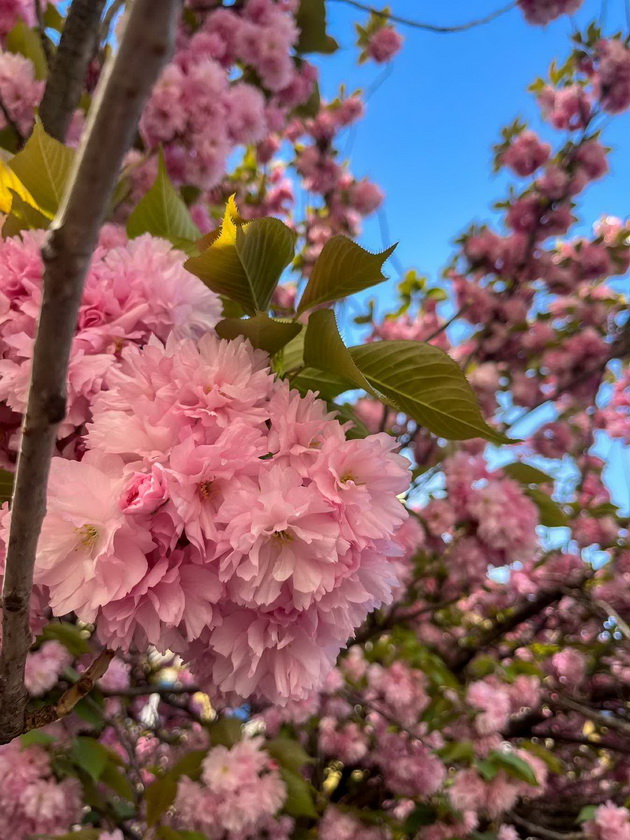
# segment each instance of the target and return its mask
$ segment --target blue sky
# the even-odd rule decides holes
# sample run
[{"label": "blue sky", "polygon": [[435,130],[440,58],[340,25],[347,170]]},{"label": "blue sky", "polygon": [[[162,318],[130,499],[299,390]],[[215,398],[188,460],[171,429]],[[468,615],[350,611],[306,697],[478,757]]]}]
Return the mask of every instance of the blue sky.
[{"label": "blue sky", "polygon": [[[552,59],[568,55],[573,21],[565,16],[545,27],[530,26],[517,8],[489,24],[463,33],[438,35],[399,26],[406,39],[404,47],[389,69],[370,63],[357,67],[354,24],[368,15],[337,0],[328,3],[329,27],[341,45],[339,52],[320,61],[323,94],[332,97],[342,81],[348,90],[371,89],[365,118],[350,131],[342,144],[357,176],[367,176],[383,187],[387,195],[384,209],[392,240],[399,240],[398,257],[404,265],[436,277],[452,253],[452,239],[472,221],[490,219],[492,202],[502,195],[506,177],[491,173],[491,147],[498,140],[500,128],[518,115],[539,127],[537,104],[526,88],[537,76],[545,74]],[[614,119],[604,137],[608,144],[617,148],[611,159],[612,175],[589,188],[579,212],[589,226],[602,213],[624,216],[630,214],[630,113]],[[480,18],[502,5],[500,0],[453,0],[441,5],[418,0],[389,0],[390,9],[401,16],[446,25]],[[607,32],[627,27],[623,0],[608,0]],[[578,26],[600,17],[603,0],[586,0],[574,20]],[[366,246],[381,247],[382,239],[378,218],[367,220],[362,240]]]},{"label": "blue sky", "polygon": [[[366,221],[361,241],[367,248],[378,249],[398,240],[397,256],[405,269],[413,267],[436,283],[453,250],[452,240],[473,221],[482,222],[493,218],[492,202],[503,197],[508,178],[491,172],[491,151],[502,127],[519,115],[557,143],[559,135],[540,123],[536,102],[526,88],[537,76],[545,75],[552,60],[568,56],[571,31],[601,17],[605,5],[604,35],[628,28],[624,0],[586,0],[575,18],[563,17],[543,28],[528,25],[517,8],[487,25],[463,33],[440,35],[399,27],[405,38],[404,48],[389,67],[356,64],[354,22],[367,19],[367,15],[336,0],[330,0],[329,28],[340,44],[339,52],[320,61],[322,93],[332,99],[342,82],[350,92],[359,88],[370,91],[365,118],[344,137],[341,147],[357,177],[366,176],[378,183],[387,195],[382,215]],[[584,231],[602,214],[630,216],[630,113],[613,119],[604,134],[604,142],[613,148],[610,176],[588,188],[581,198],[578,212]],[[501,0],[451,0],[446,4],[434,4],[421,0],[388,0],[394,14],[441,25],[457,24],[481,17],[501,6]],[[630,452],[625,446],[602,437],[596,451],[608,461],[607,479],[615,500],[627,511],[630,507]],[[376,293],[383,307],[392,294],[396,271],[390,264],[391,281]],[[382,233],[383,217],[390,237],[385,242]],[[630,294],[630,284],[627,279],[620,284]]]}]

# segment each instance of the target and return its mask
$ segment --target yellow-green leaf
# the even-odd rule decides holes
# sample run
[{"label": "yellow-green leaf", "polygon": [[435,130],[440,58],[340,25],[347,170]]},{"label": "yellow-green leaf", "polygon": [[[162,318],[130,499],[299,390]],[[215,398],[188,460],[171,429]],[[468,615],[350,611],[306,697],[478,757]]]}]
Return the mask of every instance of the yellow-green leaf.
[{"label": "yellow-green leaf", "polygon": [[330,54],[338,50],[338,44],[335,39],[328,35],[326,31],[326,11],[325,0],[300,0],[296,18],[296,24],[300,32],[296,50],[301,53],[309,53],[314,52]]},{"label": "yellow-green leaf", "polygon": [[46,134],[40,120],[37,119],[32,133],[23,149],[10,160],[9,166],[32,196],[40,210],[51,217],[55,214],[62,200],[65,187],[74,157],[74,151]]},{"label": "yellow-green leaf", "polygon": [[481,414],[474,392],[459,367],[445,352],[434,346],[413,341],[400,340],[376,342],[351,348],[350,353],[358,368],[370,383],[396,407],[438,436],[454,440],[462,440],[479,437],[497,444],[513,442],[487,425]]},{"label": "yellow-green leaf", "polygon": [[192,245],[200,238],[201,234],[194,222],[186,205],[178,192],[173,186],[169,178],[162,152],[160,151],[158,161],[158,173],[154,183],[132,212],[127,223],[127,233],[131,239],[146,233],[169,240],[177,247]]},{"label": "yellow-green leaf", "polygon": [[286,785],[287,791],[287,798],[284,805],[284,811],[291,816],[296,817],[303,817],[317,818],[317,812],[314,805],[312,786],[301,776],[291,770],[281,766],[279,770],[281,776]]},{"label": "yellow-green leaf", "polygon": [[36,30],[28,27],[23,21],[19,20],[7,35],[7,47],[10,52],[21,54],[30,60],[34,67],[35,75],[36,79],[41,80],[46,79],[48,72],[48,67],[40,36]]},{"label": "yellow-green leaf", "polygon": [[537,468],[529,464],[522,462],[514,462],[501,467],[502,471],[511,478],[520,483],[528,485],[532,484],[553,483],[553,478]]},{"label": "yellow-green leaf", "polygon": [[0,212],[8,214],[11,210],[14,195],[16,194],[26,202],[34,206],[35,202],[28,190],[24,186],[13,170],[0,158]]},{"label": "yellow-green leaf", "polygon": [[98,781],[110,759],[110,751],[94,738],[86,736],[79,736],[75,740],[72,746],[71,754],[76,763],[91,776],[94,781]]},{"label": "yellow-green leaf", "polygon": [[394,251],[396,244],[378,254],[372,254],[344,235],[336,235],[325,244],[313,267],[310,278],[298,307],[298,314],[320,303],[334,301],[375,285],[387,279],[382,272],[382,267],[385,261]]},{"label": "yellow-green leaf", "polygon": [[327,373],[331,373],[348,383],[348,386],[362,389],[379,398],[370,384],[358,368],[343,341],[339,332],[333,310],[328,309],[313,312],[309,319],[305,335],[304,352],[304,364],[309,367],[315,368]]},{"label": "yellow-green leaf", "polygon": [[174,802],[177,791],[177,780],[171,775],[167,774],[159,777],[145,790],[146,814],[147,822],[149,827],[154,826],[159,820],[168,810]]},{"label": "yellow-green leaf", "polygon": [[564,511],[557,502],[550,498],[548,494],[538,488],[530,487],[525,490],[526,493],[536,505],[538,507],[541,525],[548,527],[561,527],[569,525],[569,519]]},{"label": "yellow-green leaf", "polygon": [[268,308],[273,292],[282,273],[292,260],[295,247],[295,234],[280,220],[270,217],[243,223],[238,215],[233,197],[227,207],[220,233],[204,252],[187,260],[184,267],[201,279],[212,290],[240,304],[248,315],[254,315]]},{"label": "yellow-green leaf", "polygon": [[2,228],[3,236],[14,236],[22,230],[43,229],[47,229],[50,223],[50,219],[12,190],[10,190],[12,197],[12,202],[11,211],[6,218]]},{"label": "yellow-green leaf", "polygon": [[279,351],[300,333],[302,325],[298,323],[274,320],[264,313],[260,313],[253,317],[244,319],[234,318],[227,318],[219,322],[215,328],[218,335],[226,339],[233,339],[240,335],[245,336],[254,347],[261,349],[272,355]]}]

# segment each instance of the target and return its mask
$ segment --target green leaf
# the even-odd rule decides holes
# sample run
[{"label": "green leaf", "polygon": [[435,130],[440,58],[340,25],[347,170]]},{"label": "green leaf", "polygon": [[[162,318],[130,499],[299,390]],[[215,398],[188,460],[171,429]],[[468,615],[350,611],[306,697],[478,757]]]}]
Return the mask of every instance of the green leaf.
[{"label": "green leaf", "polygon": [[293,322],[272,320],[266,313],[260,313],[248,319],[228,318],[221,321],[216,325],[215,330],[220,337],[227,339],[233,339],[240,335],[246,336],[254,347],[261,349],[272,355],[279,351],[300,333],[303,325]]},{"label": "green leaf", "polygon": [[404,831],[405,835],[413,836],[417,834],[420,828],[434,823],[439,818],[435,807],[422,803],[417,805],[408,816],[404,824]]},{"label": "green leaf", "polygon": [[158,158],[158,170],[156,180],[148,191],[141,199],[129,217],[127,224],[127,234],[131,239],[146,233],[166,239],[176,246],[185,250],[201,237],[201,233],[195,224],[186,205],[170,181],[161,149]]},{"label": "green leaf", "polygon": [[338,48],[338,44],[335,39],[328,35],[326,31],[326,11],[325,0],[300,0],[296,18],[296,24],[300,32],[296,50],[300,53],[310,53],[315,52],[329,54],[335,52]]},{"label": "green leaf", "polygon": [[588,805],[582,807],[575,821],[580,824],[591,820],[594,816],[598,806],[592,805]]},{"label": "green leaf", "polygon": [[100,781],[106,784],[120,797],[129,801],[133,800],[134,792],[131,784],[128,778],[110,761],[105,767],[100,777]]},{"label": "green leaf", "polygon": [[489,755],[487,760],[510,775],[532,786],[538,786],[538,782],[535,774],[532,768],[528,763],[513,752],[508,752],[492,751]]},{"label": "green leaf", "polygon": [[56,212],[62,200],[67,180],[74,157],[74,151],[46,134],[40,120],[36,119],[33,131],[24,148],[9,161],[9,165],[35,200],[42,211],[52,217]]},{"label": "green leaf", "polygon": [[146,814],[147,822],[149,827],[154,826],[159,820],[168,810],[174,802],[177,791],[177,781],[171,774],[167,774],[159,777],[145,790]]},{"label": "green leaf", "polygon": [[500,468],[506,475],[518,482],[526,485],[553,482],[553,478],[547,474],[535,467],[526,463],[520,462],[513,462]]},{"label": "green leaf", "polygon": [[19,737],[22,747],[27,747],[33,745],[48,745],[55,742],[55,738],[49,734],[40,730],[32,730]]},{"label": "green leaf", "polygon": [[305,765],[314,761],[297,741],[291,738],[279,737],[265,743],[265,748],[271,757],[281,766],[296,773]]},{"label": "green leaf", "polygon": [[110,759],[111,755],[108,749],[95,739],[87,736],[78,736],[72,745],[71,754],[75,762],[84,770],[89,774],[94,781],[98,781]]},{"label": "green leaf", "polygon": [[373,254],[365,250],[352,240],[342,235],[336,235],[326,242],[313,267],[310,278],[302,296],[298,309],[298,314],[320,303],[338,300],[375,285],[387,279],[382,272],[382,267],[385,261],[394,251],[396,244],[380,253]]},{"label": "green leaf", "polygon": [[547,749],[539,743],[532,741],[525,741],[520,745],[529,752],[541,759],[547,766],[551,772],[560,775],[566,771],[563,763],[554,753]]},{"label": "green leaf", "polygon": [[230,748],[242,739],[242,723],[238,718],[234,717],[223,716],[208,727],[212,746],[221,745]]},{"label": "green leaf", "polygon": [[19,20],[8,34],[6,42],[7,49],[11,52],[21,54],[31,61],[34,67],[35,74],[35,78],[39,80],[47,79],[48,71],[48,67],[40,36],[38,32],[34,29],[29,28],[23,21]]},{"label": "green leaf", "polygon": [[470,741],[456,741],[447,744],[436,752],[445,763],[453,763],[461,761],[469,763],[473,760],[475,755],[473,743]]},{"label": "green leaf", "polygon": [[286,785],[287,793],[287,798],[283,809],[289,816],[317,818],[318,815],[314,803],[312,789],[311,785],[301,776],[291,770],[281,766],[279,770],[281,776]]},{"label": "green leaf", "polygon": [[290,378],[291,387],[297,389],[301,394],[305,394],[309,391],[318,392],[320,397],[325,400],[331,400],[350,389],[347,381],[329,372],[325,372],[311,367],[305,367],[297,376]]},{"label": "green leaf", "polygon": [[47,28],[55,29],[59,32],[63,31],[64,19],[55,6],[49,2],[44,13],[44,23]]},{"label": "green leaf", "polygon": [[162,840],[207,840],[207,836],[197,831],[183,830],[176,830],[166,826],[158,828],[157,835]]},{"label": "green leaf", "polygon": [[57,620],[51,622],[44,627],[40,638],[45,641],[50,640],[56,640],[66,647],[73,656],[80,656],[90,651],[88,640],[81,629],[75,625]]},{"label": "green leaf", "polygon": [[170,773],[177,779],[184,775],[194,780],[198,780],[201,774],[202,765],[203,761],[208,754],[208,750],[196,750],[187,753],[176,763]]},{"label": "green leaf", "polygon": [[[73,710],[74,714],[87,723],[94,729],[101,729],[104,725],[104,712],[94,706],[92,702],[88,702],[87,698],[82,698],[75,706]],[[90,693],[90,700],[94,702],[94,693]]]},{"label": "green leaf", "polygon": [[379,397],[356,365],[348,349],[341,338],[333,310],[325,309],[314,312],[310,315],[305,335],[304,350],[304,362],[307,367],[312,367],[327,373],[332,373],[342,380],[346,380],[349,387],[361,388],[374,396],[378,399]]},{"label": "green leaf", "polygon": [[442,349],[415,341],[398,340],[376,342],[349,349],[357,366],[369,382],[396,407],[438,436],[453,440],[462,440],[479,437],[496,444],[513,442],[487,425],[481,414],[474,392],[457,364]]},{"label": "green leaf", "polygon": [[252,315],[267,310],[274,290],[282,273],[294,257],[296,235],[283,222],[274,218],[265,218],[243,223],[232,198],[228,203],[220,233],[203,253],[188,259],[185,264],[186,269],[200,278],[212,290],[240,304],[246,313]]},{"label": "green leaf", "polygon": [[538,508],[540,517],[540,524],[546,527],[559,527],[568,526],[569,520],[567,516],[558,503],[551,499],[549,495],[543,491],[537,488],[527,488],[526,493]]},{"label": "green leaf", "polygon": [[12,497],[14,481],[14,474],[4,469],[0,469],[0,504],[7,501],[10,502]]}]

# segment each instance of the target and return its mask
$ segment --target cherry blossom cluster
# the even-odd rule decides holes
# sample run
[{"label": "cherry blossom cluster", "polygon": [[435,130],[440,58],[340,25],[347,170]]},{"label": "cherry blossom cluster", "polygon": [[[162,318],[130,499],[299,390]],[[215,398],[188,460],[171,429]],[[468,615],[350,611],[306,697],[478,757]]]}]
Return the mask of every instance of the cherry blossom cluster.
[{"label": "cherry blossom cluster", "polygon": [[78,779],[68,778],[58,782],[52,771],[49,754],[38,746],[23,747],[17,740],[0,748],[0,834],[4,837],[26,838],[37,835],[57,835],[69,831],[72,825],[79,821],[82,807],[81,787]]},{"label": "cherry blossom cluster", "polygon": [[[228,156],[236,145],[261,142],[269,133],[283,130],[290,110],[308,100],[316,79],[316,70],[306,62],[299,66],[291,55],[300,35],[293,16],[294,3],[276,3],[271,0],[247,0],[240,10],[221,8],[201,16],[199,23],[192,31],[183,23],[176,55],[163,72],[143,116],[140,132],[149,150],[163,143],[170,173],[176,182],[190,184],[204,190],[212,187],[223,177]],[[234,68],[239,65],[247,68],[240,79],[232,82]],[[245,81],[251,73],[259,79],[260,87]]]},{"label": "cherry blossom cluster", "polygon": [[187,830],[201,831],[211,840],[222,838],[251,837],[266,829],[275,837],[287,836],[293,821],[284,817],[285,823],[272,820],[286,799],[286,787],[275,764],[265,751],[262,737],[241,740],[230,749],[220,745],[212,748],[203,760],[201,780],[197,783],[184,776],[179,784],[174,805],[176,823]]},{"label": "cherry blossom cluster", "polygon": [[[166,340],[171,334],[178,337],[199,336],[214,326],[219,319],[221,310],[218,297],[182,268],[183,256],[166,242],[146,235],[129,242],[122,230],[110,225],[104,229],[87,278],[71,355],[68,386],[68,411],[59,433],[59,450],[71,457],[90,414],[91,402],[104,385],[105,374],[118,362],[121,349],[128,344],[143,345],[152,335]],[[0,240],[0,449],[5,466],[10,466],[16,458],[20,418],[25,409],[33,346],[42,294],[43,265],[40,252],[44,232],[32,231]]]},{"label": "cherry blossom cluster", "polygon": [[318,686],[352,632],[372,609],[390,599],[395,578],[388,557],[400,551],[390,539],[407,514],[396,496],[408,486],[407,460],[394,453],[396,441],[384,433],[361,440],[345,440],[344,428],[313,394],[303,397],[270,374],[267,356],[241,339],[226,343],[207,332],[199,341],[151,338],[143,349],[131,344],[122,350],[120,364],[110,364],[102,382],[107,389],[93,394],[84,456],[80,462],[58,458],[53,462],[48,507],[37,560],[36,583],[45,588],[54,614],[75,613],[83,621],[95,623],[101,641],[115,647],[151,646],[181,652],[207,684],[225,695],[262,696],[274,701],[301,697]]}]

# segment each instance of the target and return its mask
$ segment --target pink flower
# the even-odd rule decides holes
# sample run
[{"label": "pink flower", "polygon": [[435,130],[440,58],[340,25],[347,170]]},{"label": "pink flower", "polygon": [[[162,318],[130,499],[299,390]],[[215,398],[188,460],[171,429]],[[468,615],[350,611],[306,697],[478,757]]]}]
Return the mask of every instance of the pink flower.
[{"label": "pink flower", "polygon": [[47,641],[38,650],[28,655],[26,663],[25,684],[31,696],[41,696],[55,686],[61,673],[71,664],[73,657],[65,647],[56,641]]},{"label": "pink flower", "polygon": [[366,50],[368,56],[378,63],[384,63],[390,61],[400,50],[404,39],[393,27],[385,26],[378,29],[370,38]]},{"label": "pink flower", "polygon": [[511,168],[519,175],[523,177],[530,175],[548,160],[551,149],[550,144],[542,142],[534,132],[526,130],[518,135],[501,157],[503,164]]},{"label": "pink flower", "polygon": [[630,840],[630,813],[627,808],[615,806],[611,801],[598,807],[593,818],[584,825],[586,835],[589,840]]},{"label": "pink flower", "polygon": [[37,582],[50,587],[50,603],[55,613],[61,615],[76,611],[84,621],[93,621],[100,607],[128,593],[147,571],[146,555],[154,546],[149,534],[136,518],[132,524],[120,510],[118,502],[123,482],[123,461],[117,458],[99,459],[88,455],[81,463],[58,458],[53,461],[49,486],[48,510],[43,526],[38,551],[35,576]]},{"label": "pink flower", "polygon": [[540,25],[544,25],[562,15],[563,14],[573,14],[582,5],[582,0],[518,0],[518,4],[522,11],[528,23]]},{"label": "pink flower", "polygon": [[509,718],[510,710],[510,698],[506,689],[487,680],[471,682],[467,690],[467,700],[472,707],[479,711],[475,719],[475,726],[480,735],[487,735],[491,733],[500,731],[506,724]]},{"label": "pink flower", "polygon": [[251,738],[239,742],[230,749],[222,746],[213,747],[203,761],[201,782],[194,782],[184,776],[179,783],[175,803],[175,824],[202,831],[213,840],[217,840],[227,832],[247,836],[278,811],[286,799],[286,787],[274,765],[262,748],[262,738]]}]

